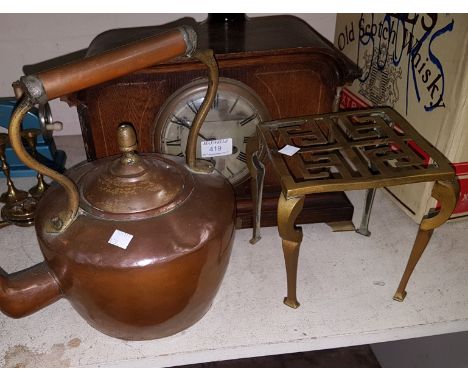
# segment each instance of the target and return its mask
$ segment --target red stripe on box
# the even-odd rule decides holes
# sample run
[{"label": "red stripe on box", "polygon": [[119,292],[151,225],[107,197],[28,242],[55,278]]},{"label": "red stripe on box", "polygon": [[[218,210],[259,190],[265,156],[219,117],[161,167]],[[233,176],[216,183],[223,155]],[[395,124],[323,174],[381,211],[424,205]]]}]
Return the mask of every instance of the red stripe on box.
[{"label": "red stripe on box", "polygon": [[463,214],[468,212],[468,162],[457,163],[453,164],[456,174],[458,178],[460,189],[459,199],[457,204],[454,210],[453,214]]},{"label": "red stripe on box", "polygon": [[457,163],[453,164],[454,167],[457,175],[459,176],[462,175],[468,175],[468,162],[459,162],[461,163]]},{"label": "red stripe on box", "polygon": [[[462,215],[468,213],[468,162],[462,162],[460,163],[456,163],[452,164],[455,170],[458,180],[460,188],[460,192],[458,202],[454,210],[452,215]],[[440,203],[437,203],[436,208],[439,209],[440,207]]]},{"label": "red stripe on box", "polygon": [[355,109],[366,108],[371,106],[371,104],[363,100],[353,93],[346,88],[343,88],[341,94],[340,104],[340,108],[344,110]]},{"label": "red stripe on box", "polygon": [[458,214],[463,214],[468,212],[468,179],[459,179],[460,190],[459,199],[457,204],[453,212],[453,215]]}]

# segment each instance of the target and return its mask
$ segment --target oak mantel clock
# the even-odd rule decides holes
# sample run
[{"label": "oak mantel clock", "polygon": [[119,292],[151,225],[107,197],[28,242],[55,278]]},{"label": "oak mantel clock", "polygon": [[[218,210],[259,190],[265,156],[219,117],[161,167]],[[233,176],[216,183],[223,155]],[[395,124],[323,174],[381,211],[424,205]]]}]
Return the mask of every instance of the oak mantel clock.
[{"label": "oak mantel clock", "polygon": [[[296,116],[330,112],[336,102],[337,89],[359,76],[358,68],[301,19],[291,16],[273,16],[249,18],[242,14],[210,14],[204,22],[198,23],[188,17],[163,26],[118,29],[105,32],[97,36],[88,48],[87,55],[93,55],[133,40],[150,36],[177,25],[190,24],[197,29],[200,48],[213,48],[219,65],[220,85],[215,102],[200,133],[200,140],[232,138],[232,154],[212,159],[216,166],[231,182],[235,188],[237,199],[238,227],[251,226],[251,201],[246,162],[246,142],[255,132],[255,126],[260,121]],[[75,98],[77,105],[88,158],[95,159],[119,153],[114,137],[116,127],[123,122],[131,123],[137,129],[140,152],[154,151],[183,156],[188,129],[206,88],[204,67],[195,60],[184,58],[159,65],[78,93]],[[303,211],[298,219],[299,223],[350,221],[354,209],[344,193],[316,194],[307,200]],[[263,225],[276,225],[276,202],[279,188],[275,178],[265,180],[263,216]]]}]

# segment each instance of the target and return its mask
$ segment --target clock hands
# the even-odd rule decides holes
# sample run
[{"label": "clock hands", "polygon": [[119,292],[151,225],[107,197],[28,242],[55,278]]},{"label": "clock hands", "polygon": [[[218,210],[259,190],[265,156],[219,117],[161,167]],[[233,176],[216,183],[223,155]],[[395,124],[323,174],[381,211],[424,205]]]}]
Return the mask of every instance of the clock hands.
[{"label": "clock hands", "polygon": [[187,119],[183,118],[181,118],[173,114],[171,120],[171,122],[183,127],[185,127],[189,129],[191,128],[191,124],[190,123]]},{"label": "clock hands", "polygon": [[178,139],[168,140],[170,141],[166,141],[163,143],[167,146],[180,146],[181,144],[181,140],[179,137]]},{"label": "clock hands", "polygon": [[[173,115],[171,121],[171,122],[183,127],[187,128],[189,131],[191,128],[191,122],[184,118],[181,118],[175,115]],[[198,137],[199,136],[206,141],[216,139],[214,138],[207,138],[200,133],[198,133]]]},{"label": "clock hands", "polygon": [[247,117],[239,122],[240,126],[243,126],[249,123],[255,119],[256,119],[258,115],[257,113],[253,113],[253,114]]},{"label": "clock hands", "polygon": [[238,96],[230,109],[229,108],[228,114],[231,114],[234,109],[236,106],[238,102],[240,97]]},{"label": "clock hands", "polygon": [[187,102],[186,104],[192,112],[196,115],[198,113],[199,109],[199,106],[198,108],[194,101],[189,101],[191,102]]}]

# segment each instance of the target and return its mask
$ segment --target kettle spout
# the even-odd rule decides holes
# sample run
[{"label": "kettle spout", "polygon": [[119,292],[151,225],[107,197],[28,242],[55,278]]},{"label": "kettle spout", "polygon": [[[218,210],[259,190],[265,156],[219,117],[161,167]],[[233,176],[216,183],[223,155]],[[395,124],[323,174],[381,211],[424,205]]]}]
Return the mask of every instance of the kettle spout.
[{"label": "kettle spout", "polygon": [[45,261],[30,268],[12,274],[8,274],[0,267],[0,311],[6,315],[13,318],[20,318],[29,315],[58,300],[62,295],[60,288],[56,280],[51,274],[49,269]]}]

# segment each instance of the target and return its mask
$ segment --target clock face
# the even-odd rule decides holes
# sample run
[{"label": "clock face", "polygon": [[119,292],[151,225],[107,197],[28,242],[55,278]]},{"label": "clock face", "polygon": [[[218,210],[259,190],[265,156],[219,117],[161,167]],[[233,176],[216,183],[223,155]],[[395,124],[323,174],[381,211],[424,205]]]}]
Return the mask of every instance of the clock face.
[{"label": "clock face", "polygon": [[[197,157],[211,161],[220,172],[234,185],[240,184],[250,176],[246,163],[246,145],[247,139],[255,134],[257,123],[269,119],[268,111],[254,91],[241,82],[225,78],[220,78],[218,89],[214,102],[200,130],[197,145]],[[195,116],[204,99],[207,88],[207,79],[201,79],[193,82],[181,88],[173,94],[162,108],[157,118],[154,128],[154,149],[159,152],[172,155],[184,156],[188,137]],[[213,141],[232,138],[232,152],[226,155],[201,158],[201,146],[203,141]]]}]

